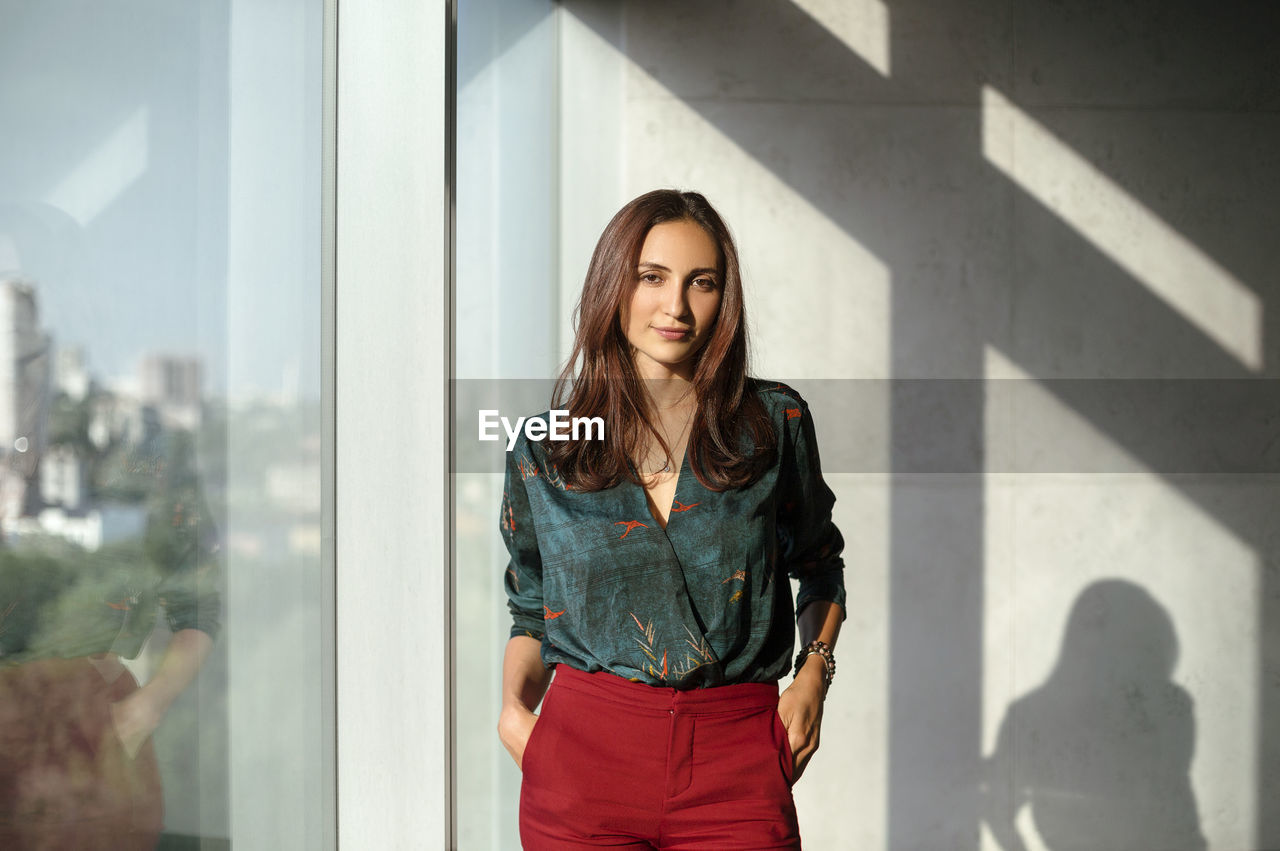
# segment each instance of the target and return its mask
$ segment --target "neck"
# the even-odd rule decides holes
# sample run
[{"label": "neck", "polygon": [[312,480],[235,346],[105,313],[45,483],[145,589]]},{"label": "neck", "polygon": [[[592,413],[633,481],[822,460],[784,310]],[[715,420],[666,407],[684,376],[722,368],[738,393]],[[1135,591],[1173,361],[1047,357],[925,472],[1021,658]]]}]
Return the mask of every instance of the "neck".
[{"label": "neck", "polygon": [[636,367],[651,405],[657,411],[668,410],[694,401],[692,378],[693,374],[693,364],[681,364],[677,371],[660,364],[637,362]]},{"label": "neck", "polygon": [[651,408],[658,413],[684,407],[696,400],[692,382],[679,376],[670,375],[663,377],[642,377],[642,382]]}]

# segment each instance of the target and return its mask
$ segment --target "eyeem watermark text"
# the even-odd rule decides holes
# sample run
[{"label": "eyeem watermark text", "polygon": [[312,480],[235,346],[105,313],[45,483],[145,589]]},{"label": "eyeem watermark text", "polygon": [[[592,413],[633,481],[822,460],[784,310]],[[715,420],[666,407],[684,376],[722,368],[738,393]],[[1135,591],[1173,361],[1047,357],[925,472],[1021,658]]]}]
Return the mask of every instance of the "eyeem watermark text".
[{"label": "eyeem watermark text", "polygon": [[532,441],[540,441],[547,438],[557,441],[578,440],[604,440],[604,419],[600,417],[569,417],[569,410],[553,409],[548,412],[548,421],[538,417],[518,417],[514,424],[496,410],[479,410],[479,441],[496,441],[501,438],[497,430],[500,424],[508,438],[506,451],[510,452],[514,447],[522,427],[527,438]]}]

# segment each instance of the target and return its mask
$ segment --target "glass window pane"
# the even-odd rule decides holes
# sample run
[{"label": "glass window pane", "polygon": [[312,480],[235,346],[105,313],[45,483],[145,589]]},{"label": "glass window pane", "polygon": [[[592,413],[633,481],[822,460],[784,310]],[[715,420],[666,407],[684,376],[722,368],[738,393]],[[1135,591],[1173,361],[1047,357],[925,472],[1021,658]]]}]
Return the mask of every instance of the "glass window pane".
[{"label": "glass window pane", "polygon": [[557,177],[555,136],[556,6],[548,0],[469,0],[458,7],[456,279],[456,387],[455,526],[457,678],[456,682],[458,839],[461,850],[520,848],[516,821],[520,774],[494,733],[501,701],[500,665],[511,622],[501,581],[508,556],[498,533],[498,510],[503,494],[503,452],[487,453],[473,439],[480,399],[503,399],[502,412],[514,418],[545,406],[560,354],[562,312],[556,285],[557,221],[554,215]]},{"label": "glass window pane", "polygon": [[322,693],[325,564],[321,552],[321,132],[323,2],[312,0],[174,3],[133,0],[112,3],[0,2],[0,345],[0,847],[193,847],[320,847],[330,812],[332,717]]}]

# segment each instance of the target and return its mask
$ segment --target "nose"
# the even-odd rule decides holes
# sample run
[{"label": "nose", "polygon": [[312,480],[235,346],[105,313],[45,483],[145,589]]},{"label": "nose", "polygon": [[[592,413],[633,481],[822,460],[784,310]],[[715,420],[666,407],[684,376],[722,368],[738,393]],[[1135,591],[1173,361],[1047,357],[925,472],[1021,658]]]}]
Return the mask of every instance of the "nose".
[{"label": "nose", "polygon": [[673,318],[682,318],[687,311],[686,289],[682,281],[676,279],[669,282],[667,290],[664,294],[663,313]]}]

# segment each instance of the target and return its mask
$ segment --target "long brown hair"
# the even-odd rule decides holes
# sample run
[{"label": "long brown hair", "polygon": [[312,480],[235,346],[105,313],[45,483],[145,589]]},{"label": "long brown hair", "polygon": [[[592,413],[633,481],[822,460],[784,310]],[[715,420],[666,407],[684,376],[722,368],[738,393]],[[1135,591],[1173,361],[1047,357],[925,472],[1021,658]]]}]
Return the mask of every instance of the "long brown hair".
[{"label": "long brown hair", "polygon": [[712,334],[697,354],[692,384],[698,405],[686,449],[694,475],[707,489],[720,491],[750,483],[770,461],[778,441],[765,409],[748,378],[748,340],[737,249],[727,226],[702,194],[655,189],[629,202],[609,221],[594,250],[574,316],[575,338],[573,350],[555,385],[553,407],[568,409],[573,417],[603,417],[606,440],[552,442],[549,457],[568,486],[590,491],[612,487],[624,480],[641,483],[631,464],[648,432],[668,455],[671,449],[652,424],[645,393],[620,318],[620,309],[637,285],[637,270],[643,242],[655,224],[688,220],[704,228],[718,246],[722,297]]}]

